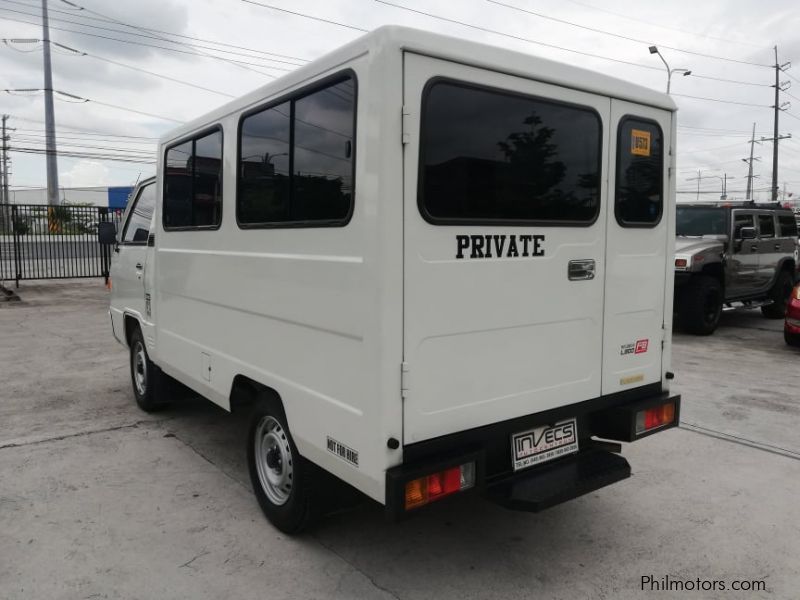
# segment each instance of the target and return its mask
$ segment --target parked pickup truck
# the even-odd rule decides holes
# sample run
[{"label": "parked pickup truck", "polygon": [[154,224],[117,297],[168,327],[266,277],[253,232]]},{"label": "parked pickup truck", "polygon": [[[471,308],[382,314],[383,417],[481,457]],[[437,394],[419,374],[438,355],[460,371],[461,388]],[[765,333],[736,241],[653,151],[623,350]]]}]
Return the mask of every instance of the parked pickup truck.
[{"label": "parked pickup truck", "polygon": [[723,306],[732,308],[735,304],[747,307],[760,307],[766,318],[783,318],[787,301],[796,278],[798,231],[793,212],[776,204],[743,203],[678,205],[676,216],[675,303],[679,322],[685,331],[700,335],[708,335],[716,331]]}]

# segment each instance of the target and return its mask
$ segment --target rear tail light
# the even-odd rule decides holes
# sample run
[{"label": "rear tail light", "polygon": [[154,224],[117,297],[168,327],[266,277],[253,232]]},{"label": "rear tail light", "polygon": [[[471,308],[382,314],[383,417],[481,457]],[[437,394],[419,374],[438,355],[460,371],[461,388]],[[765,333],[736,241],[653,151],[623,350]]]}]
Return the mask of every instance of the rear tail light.
[{"label": "rear tail light", "polygon": [[405,509],[409,510],[420,507],[455,493],[474,487],[475,483],[475,462],[470,462],[434,473],[406,482],[405,487]]},{"label": "rear tail light", "polygon": [[675,261],[675,267],[678,268],[686,268],[688,264],[688,260],[684,258],[676,258]]},{"label": "rear tail light", "polygon": [[636,422],[635,426],[637,435],[668,425],[673,424],[675,419],[675,405],[672,401],[664,404],[638,412],[636,415]]}]

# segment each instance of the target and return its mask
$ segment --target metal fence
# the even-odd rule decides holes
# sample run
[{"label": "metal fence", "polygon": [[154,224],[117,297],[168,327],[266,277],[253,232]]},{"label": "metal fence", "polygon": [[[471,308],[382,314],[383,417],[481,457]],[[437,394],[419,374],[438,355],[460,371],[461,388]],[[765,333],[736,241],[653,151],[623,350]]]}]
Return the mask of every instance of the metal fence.
[{"label": "metal fence", "polygon": [[23,280],[81,278],[102,277],[108,279],[111,247],[98,243],[97,236],[98,223],[105,221],[115,222],[118,228],[122,213],[106,207],[65,205],[56,206],[12,204],[0,204],[0,281],[15,281],[16,285]]}]

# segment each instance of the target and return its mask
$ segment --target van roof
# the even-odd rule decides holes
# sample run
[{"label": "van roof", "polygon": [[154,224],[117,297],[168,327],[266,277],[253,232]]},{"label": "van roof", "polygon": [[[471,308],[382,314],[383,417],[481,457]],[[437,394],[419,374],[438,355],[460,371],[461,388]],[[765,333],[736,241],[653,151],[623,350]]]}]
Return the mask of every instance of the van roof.
[{"label": "van roof", "polygon": [[243,110],[302,85],[319,76],[339,69],[348,62],[360,56],[380,50],[402,50],[536,80],[673,111],[678,109],[670,95],[630,82],[586,69],[525,53],[412,28],[389,25],[378,28],[299,68],[165,134],[160,140],[163,144],[203,128],[235,112]]}]

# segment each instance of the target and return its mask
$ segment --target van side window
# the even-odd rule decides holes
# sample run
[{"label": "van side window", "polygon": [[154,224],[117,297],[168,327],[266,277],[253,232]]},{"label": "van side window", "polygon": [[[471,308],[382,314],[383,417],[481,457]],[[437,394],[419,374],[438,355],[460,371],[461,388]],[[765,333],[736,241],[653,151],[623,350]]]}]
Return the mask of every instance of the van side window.
[{"label": "van side window", "polygon": [[169,148],[166,153],[163,201],[163,222],[165,230],[186,229],[214,229],[219,227],[221,220],[222,198],[222,131],[218,130],[208,133]]},{"label": "van side window", "polygon": [[601,145],[601,119],[593,109],[497,90],[435,79],[424,91],[420,140],[420,181],[418,197],[419,208],[424,218],[434,224],[503,222],[522,225],[528,223],[589,225],[598,217],[600,200]]},{"label": "van side window", "polygon": [[796,237],[798,234],[797,223],[793,215],[778,215],[779,224],[781,237]]},{"label": "van side window", "polygon": [[618,125],[616,183],[615,198],[615,213],[618,223],[624,227],[652,227],[660,222],[663,209],[663,134],[659,125],[653,121],[632,117],[624,117]]},{"label": "van side window", "polygon": [[759,229],[759,236],[762,238],[771,238],[775,237],[775,226],[774,222],[773,215],[758,215]]},{"label": "van side window", "polygon": [[353,202],[354,141],[356,92],[354,79],[348,76],[336,82],[276,105],[245,116],[240,125],[237,206],[237,220],[240,226],[304,226],[343,225],[349,220]]},{"label": "van side window", "polygon": [[126,223],[122,239],[122,243],[146,243],[148,238],[151,221],[154,210],[156,196],[154,184],[149,184],[141,189],[134,201]]}]

